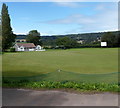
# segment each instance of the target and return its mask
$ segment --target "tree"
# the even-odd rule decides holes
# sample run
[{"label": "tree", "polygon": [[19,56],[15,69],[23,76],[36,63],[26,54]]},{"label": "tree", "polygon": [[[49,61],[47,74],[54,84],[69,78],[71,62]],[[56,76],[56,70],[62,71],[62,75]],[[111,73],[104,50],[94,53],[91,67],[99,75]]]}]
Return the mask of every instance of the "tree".
[{"label": "tree", "polygon": [[1,15],[0,17],[0,53],[2,50],[2,30],[1,19]]},{"label": "tree", "polygon": [[117,42],[116,44],[116,35],[110,32],[105,33],[102,37],[101,40],[102,41],[103,41],[107,42],[109,48],[110,47],[116,46]]},{"label": "tree", "polygon": [[1,17],[2,31],[2,50],[4,51],[12,46],[12,44],[15,40],[16,36],[17,35],[13,34],[10,22],[10,20],[11,22],[10,17],[8,13],[8,5],[7,7],[5,3],[4,2],[2,6]]},{"label": "tree", "polygon": [[63,38],[59,38],[56,40],[56,44],[60,47],[65,49],[68,48],[76,47],[77,43],[76,41],[68,37],[61,37]]},{"label": "tree", "polygon": [[31,30],[27,36],[26,39],[27,42],[34,43],[36,45],[41,45],[42,44],[40,38],[40,33],[36,30]]},{"label": "tree", "polygon": [[120,47],[120,31],[118,31],[116,35],[115,42],[116,43],[115,46]]}]

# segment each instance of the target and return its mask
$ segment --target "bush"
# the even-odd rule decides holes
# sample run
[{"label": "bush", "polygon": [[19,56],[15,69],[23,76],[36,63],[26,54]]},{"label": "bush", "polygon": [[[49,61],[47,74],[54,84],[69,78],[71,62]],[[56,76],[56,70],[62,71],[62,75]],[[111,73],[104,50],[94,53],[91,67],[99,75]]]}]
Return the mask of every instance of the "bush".
[{"label": "bush", "polygon": [[10,48],[10,52],[15,52],[15,48]]},{"label": "bush", "polygon": [[45,81],[41,81],[35,82],[37,81],[20,80],[13,80],[5,79],[3,76],[3,81],[2,83],[3,87],[12,87],[17,88],[19,87],[36,89],[36,88],[41,89],[39,88],[55,89],[61,88],[68,89],[72,89],[82,91],[101,91],[105,92],[103,91],[116,92],[120,92],[120,86],[116,83],[111,84],[107,83],[87,83],[81,82],[81,83],[69,81],[61,82],[57,82]]}]

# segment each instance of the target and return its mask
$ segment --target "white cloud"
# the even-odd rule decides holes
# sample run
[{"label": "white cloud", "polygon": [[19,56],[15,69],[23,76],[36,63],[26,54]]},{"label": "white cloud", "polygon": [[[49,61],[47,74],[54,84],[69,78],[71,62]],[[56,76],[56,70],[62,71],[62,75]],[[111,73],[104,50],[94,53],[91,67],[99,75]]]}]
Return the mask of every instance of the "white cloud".
[{"label": "white cloud", "polygon": [[26,35],[26,33],[20,32],[16,32],[13,34],[20,35]]},{"label": "white cloud", "polygon": [[78,3],[74,2],[55,2],[55,4],[59,5],[57,6],[69,7],[74,8],[79,7]]},{"label": "white cloud", "polygon": [[77,24],[76,28],[75,29],[75,25],[73,29],[71,25],[71,28],[68,28],[68,29],[65,33],[86,32],[92,32],[107,31],[111,31],[118,30],[118,12],[117,5],[113,5],[116,6],[116,7],[109,8],[109,9],[104,6],[106,5],[97,5],[95,8],[98,13],[93,15],[87,15],[79,14],[75,14],[68,16],[67,16],[64,18],[54,20],[46,21],[43,23],[52,24],[56,24],[54,25],[59,24],[57,25],[61,24],[65,25],[67,24],[68,26],[68,24],[72,25],[73,24]]},{"label": "white cloud", "polygon": [[108,11],[104,11],[103,13],[97,15],[92,18],[95,22],[90,24],[84,24],[82,28],[82,31],[89,31],[93,32],[106,31],[113,31],[118,30],[118,14],[117,16],[118,13],[116,9],[116,11],[114,10],[106,10]]},{"label": "white cloud", "polygon": [[53,31],[52,34],[50,31],[49,33],[45,32],[47,33],[41,32],[41,36],[45,36],[54,35]]},{"label": "white cloud", "polygon": [[95,9],[100,11],[105,9],[105,5],[101,4],[99,5],[97,5]]},{"label": "white cloud", "polygon": [[54,20],[46,21],[42,23],[53,24],[87,24],[85,23],[89,24],[90,23],[94,23],[94,20],[93,19],[88,17],[81,14],[76,14],[68,16],[66,18]]}]

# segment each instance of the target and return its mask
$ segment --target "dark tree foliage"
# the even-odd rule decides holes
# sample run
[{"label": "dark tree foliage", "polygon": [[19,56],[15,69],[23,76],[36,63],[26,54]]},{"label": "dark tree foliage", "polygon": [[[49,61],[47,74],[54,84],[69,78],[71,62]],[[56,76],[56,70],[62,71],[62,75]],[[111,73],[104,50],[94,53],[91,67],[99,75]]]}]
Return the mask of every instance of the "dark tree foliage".
[{"label": "dark tree foliage", "polygon": [[1,19],[1,15],[0,17],[0,53],[2,50],[2,30]]},{"label": "dark tree foliage", "polygon": [[27,42],[34,43],[36,45],[41,45],[42,43],[40,39],[41,37],[40,38],[40,33],[36,30],[31,30],[27,36],[26,39]]},{"label": "dark tree foliage", "polygon": [[110,32],[108,32],[106,33],[102,36],[101,41],[103,41],[107,42],[109,48],[110,47],[116,47],[120,46],[120,36],[118,31],[118,35],[117,33],[116,35]]},{"label": "dark tree foliage", "polygon": [[116,35],[116,40],[115,38],[116,42],[116,46],[120,47],[120,31],[118,31],[118,33]]},{"label": "dark tree foliage", "polygon": [[60,47],[65,49],[70,48],[76,47],[77,43],[76,41],[68,37],[60,37],[62,38],[58,38],[56,41],[56,44]]},{"label": "dark tree foliage", "polygon": [[10,22],[10,17],[8,13],[8,5],[7,7],[5,3],[3,3],[2,7],[1,16],[2,30],[2,50],[5,51],[5,50],[10,48],[11,47],[13,42],[15,41],[16,36],[17,35],[13,34]]}]

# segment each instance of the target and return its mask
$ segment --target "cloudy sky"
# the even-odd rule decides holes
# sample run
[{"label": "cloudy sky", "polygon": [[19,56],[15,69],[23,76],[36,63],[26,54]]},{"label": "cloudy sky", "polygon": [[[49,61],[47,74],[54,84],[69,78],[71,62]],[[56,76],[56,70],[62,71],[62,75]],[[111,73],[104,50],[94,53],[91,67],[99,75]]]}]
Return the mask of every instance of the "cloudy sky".
[{"label": "cloudy sky", "polygon": [[114,31],[118,29],[118,3],[116,2],[6,2],[7,6],[8,4],[9,13],[11,18],[11,22],[13,30],[14,33],[19,34],[26,34],[31,30],[38,30],[41,34],[42,35],[50,35],[65,34],[82,33],[95,32],[110,31]]}]

